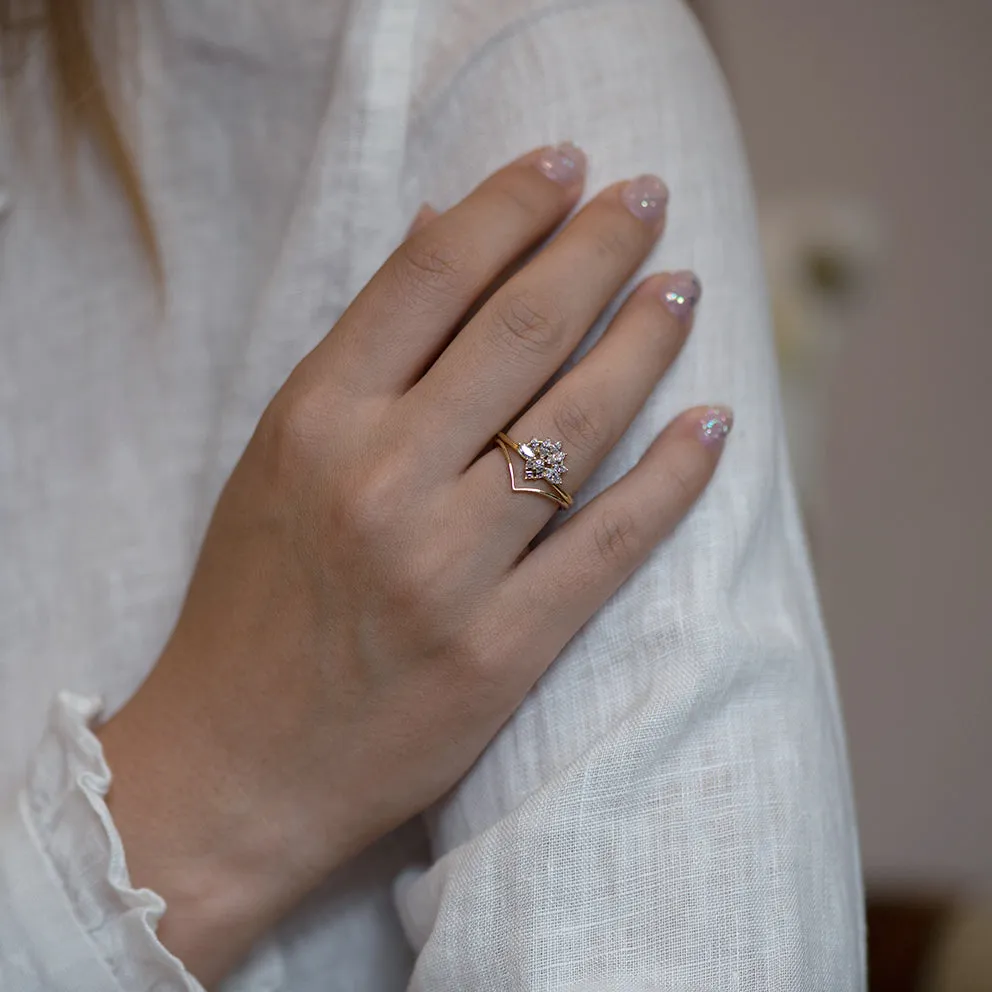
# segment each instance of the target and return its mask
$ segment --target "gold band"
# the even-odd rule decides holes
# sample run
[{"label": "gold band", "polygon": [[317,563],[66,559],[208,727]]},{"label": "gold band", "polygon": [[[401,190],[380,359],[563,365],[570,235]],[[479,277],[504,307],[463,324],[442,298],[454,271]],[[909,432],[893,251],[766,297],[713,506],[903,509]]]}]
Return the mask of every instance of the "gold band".
[{"label": "gold band", "polygon": [[[499,447],[505,458],[510,476],[511,488],[514,492],[526,492],[542,496],[553,501],[562,509],[570,507],[574,498],[562,488],[554,478],[558,479],[568,470],[564,465],[565,454],[561,449],[561,444],[549,439],[541,440],[534,438],[527,444],[519,444],[503,432],[499,432],[494,439],[494,443]],[[525,461],[525,478],[543,480],[550,489],[517,486],[510,454],[511,450]]]}]

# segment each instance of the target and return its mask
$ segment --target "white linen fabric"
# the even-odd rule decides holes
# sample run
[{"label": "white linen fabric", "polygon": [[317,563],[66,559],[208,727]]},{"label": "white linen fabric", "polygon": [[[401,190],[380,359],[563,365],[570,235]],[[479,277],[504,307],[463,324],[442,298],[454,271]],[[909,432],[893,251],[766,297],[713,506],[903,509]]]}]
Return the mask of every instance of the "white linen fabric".
[{"label": "white linen fabric", "polygon": [[693,403],[730,402],[738,422],[712,487],[678,530],[572,642],[458,788],[440,805],[354,860],[275,930],[224,989],[350,992],[717,992],[846,992],[863,989],[862,896],[845,752],[829,656],[786,462],[768,318],[746,165],[722,80],[692,15],[674,0],[137,0],[134,71],[121,80],[166,267],[168,299],[162,318],[126,206],[102,162],[83,151],[75,189],[65,182],[42,50],[33,50],[0,138],[0,548],[0,987],[8,991],[147,992],[200,987],[154,936],[162,898],[130,886],[121,842],[103,800],[111,778],[89,724],[123,705],[154,663],[178,610],[214,500],[269,398],[387,255],[424,199],[443,209],[494,168],[536,144],[572,139],[590,156],[589,190],[645,170],[661,173],[673,189],[666,235],[642,271],[693,267],[706,287],[692,340],[643,413],[577,500],[581,504],[629,468],[672,415]]}]

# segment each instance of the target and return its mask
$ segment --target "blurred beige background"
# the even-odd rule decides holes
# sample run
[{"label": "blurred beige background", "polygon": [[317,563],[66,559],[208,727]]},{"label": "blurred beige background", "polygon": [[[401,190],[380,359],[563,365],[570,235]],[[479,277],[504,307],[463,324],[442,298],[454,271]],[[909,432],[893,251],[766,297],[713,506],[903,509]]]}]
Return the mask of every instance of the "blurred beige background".
[{"label": "blurred beige background", "polygon": [[815,521],[818,571],[844,699],[868,879],[917,880],[992,890],[992,443],[989,424],[992,395],[992,4],[988,0],[702,0],[698,5],[735,92],[760,197],[826,192],[865,198],[877,213],[884,241],[871,296],[854,315],[830,392],[822,506]]}]

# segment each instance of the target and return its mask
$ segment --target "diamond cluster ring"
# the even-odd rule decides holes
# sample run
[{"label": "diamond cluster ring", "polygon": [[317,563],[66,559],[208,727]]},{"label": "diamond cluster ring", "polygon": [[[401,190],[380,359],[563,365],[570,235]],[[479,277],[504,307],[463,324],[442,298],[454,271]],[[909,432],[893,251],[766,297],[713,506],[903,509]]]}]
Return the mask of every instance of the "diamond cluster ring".
[{"label": "diamond cluster ring", "polygon": [[[566,454],[559,440],[533,438],[525,443],[518,443],[501,431],[493,440],[505,457],[510,477],[511,489],[515,492],[526,492],[536,494],[552,500],[562,509],[571,506],[574,498],[561,487],[564,475],[568,470],[565,464]],[[524,462],[523,479],[529,481],[543,481],[549,488],[539,488],[535,486],[518,486],[510,453],[515,452]]]}]

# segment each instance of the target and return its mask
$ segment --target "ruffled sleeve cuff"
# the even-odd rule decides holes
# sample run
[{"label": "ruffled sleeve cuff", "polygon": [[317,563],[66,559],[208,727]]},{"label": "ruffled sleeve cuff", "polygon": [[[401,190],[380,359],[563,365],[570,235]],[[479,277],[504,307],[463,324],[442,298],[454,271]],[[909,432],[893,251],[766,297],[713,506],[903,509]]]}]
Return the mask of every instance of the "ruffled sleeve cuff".
[{"label": "ruffled sleeve cuff", "polygon": [[[133,888],[128,874],[123,845],[104,800],[112,779],[99,742],[89,727],[102,707],[99,700],[61,692],[54,703],[46,731],[32,761],[25,784],[12,807],[0,813],[0,986],[21,992],[62,989],[87,992],[205,992],[200,984],[157,939],[156,927],[167,906],[153,890]],[[227,991],[277,989],[282,968],[270,948],[224,985]]]}]

